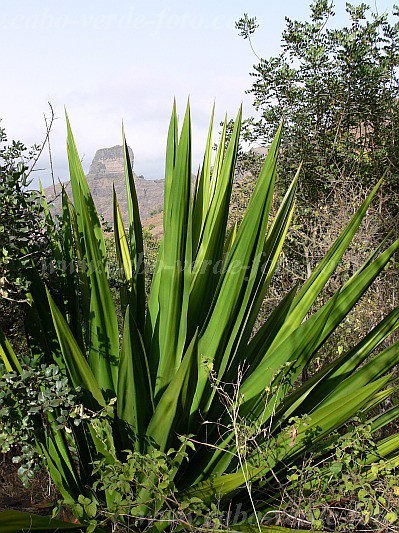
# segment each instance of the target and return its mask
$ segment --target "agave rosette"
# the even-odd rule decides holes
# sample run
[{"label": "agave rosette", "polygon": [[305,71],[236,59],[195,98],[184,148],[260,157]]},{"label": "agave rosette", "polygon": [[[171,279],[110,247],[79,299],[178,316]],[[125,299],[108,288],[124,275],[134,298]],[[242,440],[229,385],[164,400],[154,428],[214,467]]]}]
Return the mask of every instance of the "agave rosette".
[{"label": "agave rosette", "polygon": [[[188,106],[179,135],[177,114],[174,106],[167,139],[164,213],[164,233],[148,299],[146,304],[143,238],[133,174],[126,141],[123,135],[129,226],[126,230],[114,192],[114,227],[117,255],[122,274],[121,305],[124,312],[123,335],[119,340],[117,316],[110,287],[104,237],[68,122],[68,151],[73,203],[63,190],[63,222],[59,240],[53,240],[54,256],[77,265],[76,271],[67,270],[62,281],[63,294],[53,297],[38,276],[32,287],[30,311],[36,327],[31,333],[31,352],[38,361],[58,364],[74,387],[81,387],[84,407],[95,412],[116,401],[108,444],[103,442],[89,424],[76,427],[72,435],[76,448],[76,459],[71,456],[69,436],[49,424],[38,437],[37,446],[46,458],[50,474],[66,502],[74,505],[82,496],[101,499],[91,488],[97,477],[91,466],[99,457],[111,464],[128,449],[147,455],[154,448],[163,452],[180,449],[184,435],[189,460],[180,462],[173,473],[178,498],[197,498],[208,504],[217,502],[221,509],[233,503],[243,503],[252,514],[254,494],[264,494],[255,507],[261,512],[270,508],[270,491],[260,492],[260,485],[273,488],[277,477],[284,481],[289,467],[299,461],[307,449],[338,429],[360,411],[366,413],[394,392],[389,372],[399,360],[399,343],[375,354],[378,347],[399,325],[399,308],[394,310],[355,346],[294,389],[298,377],[387,264],[399,246],[399,240],[382,250],[382,245],[346,283],[313,313],[314,305],[338,265],[379,188],[378,183],[302,288],[290,290],[256,333],[253,328],[278,260],[293,214],[298,174],[294,179],[274,217],[270,217],[281,133],[281,126],[271,146],[245,214],[238,228],[228,228],[228,215],[240,134],[241,110],[238,115],[226,150],[226,122],[212,163],[213,113],[203,163],[193,192],[192,187],[190,110]],[[399,434],[377,442],[378,459],[399,460]],[[7,370],[21,371],[20,363],[8,341],[1,334],[0,351]],[[163,506],[151,507],[151,495],[138,491],[135,511],[152,516]],[[372,418],[374,432],[398,418],[397,407]],[[237,434],[238,425],[245,422],[252,445],[243,452]],[[230,527],[248,531],[255,526],[243,523]],[[114,495],[105,493],[106,503],[111,505]],[[221,395],[232,400],[228,409]],[[47,224],[50,232],[52,219],[47,212]],[[377,459],[369,456],[369,465]]]}]

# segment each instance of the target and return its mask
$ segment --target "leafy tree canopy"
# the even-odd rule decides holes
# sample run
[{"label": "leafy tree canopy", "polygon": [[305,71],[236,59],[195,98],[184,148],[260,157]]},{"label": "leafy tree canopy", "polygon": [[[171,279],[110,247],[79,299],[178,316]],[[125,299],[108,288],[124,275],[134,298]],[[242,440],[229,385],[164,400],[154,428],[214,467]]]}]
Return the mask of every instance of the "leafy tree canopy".
[{"label": "leafy tree canopy", "polygon": [[[254,95],[254,106],[261,116],[250,120],[246,132],[247,139],[269,145],[281,120],[285,117],[285,131],[282,154],[281,175],[287,175],[302,159],[304,176],[302,190],[305,198],[314,199],[329,193],[339,184],[350,183],[364,187],[372,184],[388,170],[387,182],[393,192],[398,185],[399,143],[398,69],[399,63],[399,34],[398,9],[395,5],[391,16],[374,12],[364,3],[357,6],[347,3],[348,25],[340,28],[334,27],[334,4],[327,0],[312,0],[309,21],[296,21],[286,17],[286,27],[282,35],[281,54],[267,59],[261,59],[252,72],[254,81],[249,92]],[[245,15],[235,24],[241,36],[250,40],[257,27],[256,18]]]}]

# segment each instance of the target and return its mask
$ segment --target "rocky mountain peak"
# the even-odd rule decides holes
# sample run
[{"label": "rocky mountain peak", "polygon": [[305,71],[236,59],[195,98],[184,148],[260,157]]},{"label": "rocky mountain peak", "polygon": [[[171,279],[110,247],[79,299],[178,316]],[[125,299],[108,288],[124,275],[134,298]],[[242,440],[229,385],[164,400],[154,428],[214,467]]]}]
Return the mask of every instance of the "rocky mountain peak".
[{"label": "rocky mountain peak", "polygon": [[[112,179],[115,176],[123,175],[124,171],[123,152],[123,148],[121,145],[117,145],[109,148],[104,148],[97,150],[89,170],[88,177],[95,179],[105,178],[108,177]],[[134,162],[134,155],[132,149],[128,146],[128,151],[132,165]]]},{"label": "rocky mountain peak", "polygon": [[[113,221],[113,184],[117,195],[123,218],[127,224],[127,205],[124,167],[123,148],[120,144],[112,147],[97,150],[91,164],[87,177],[87,181],[94,201],[99,214],[109,221]],[[142,221],[163,209],[163,180],[147,180],[142,176],[138,176],[133,172],[140,213]],[[46,188],[45,193],[48,200],[51,204],[55,214],[61,213],[61,186],[56,184],[56,196],[52,186]],[[72,196],[70,182],[65,182],[65,187],[68,194]],[[134,155],[132,149],[127,147],[132,165],[134,161]]]}]

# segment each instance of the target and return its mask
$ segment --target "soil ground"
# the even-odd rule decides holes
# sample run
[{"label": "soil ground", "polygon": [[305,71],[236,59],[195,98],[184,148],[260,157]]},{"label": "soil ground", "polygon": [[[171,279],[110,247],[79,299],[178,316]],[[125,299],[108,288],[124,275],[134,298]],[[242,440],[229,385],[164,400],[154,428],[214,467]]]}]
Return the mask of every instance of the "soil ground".
[{"label": "soil ground", "polygon": [[35,477],[32,481],[30,487],[24,487],[18,475],[18,464],[14,464],[11,460],[10,454],[0,455],[0,511],[9,510],[15,510],[31,512],[46,515],[51,514],[52,509],[59,497],[58,493],[49,478],[48,474],[44,469],[37,473]]}]

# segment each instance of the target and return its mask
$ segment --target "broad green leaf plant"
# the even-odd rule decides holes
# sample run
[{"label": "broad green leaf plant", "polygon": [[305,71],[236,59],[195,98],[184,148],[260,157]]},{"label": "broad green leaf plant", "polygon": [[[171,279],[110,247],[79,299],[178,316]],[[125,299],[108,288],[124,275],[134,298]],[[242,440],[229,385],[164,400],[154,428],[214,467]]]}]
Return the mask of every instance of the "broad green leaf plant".
[{"label": "broad green leaf plant", "polygon": [[[163,222],[165,229],[148,298],[146,302],[143,238],[131,163],[124,134],[123,139],[129,226],[125,227],[118,201],[114,193],[114,233],[122,280],[120,300],[124,315],[122,335],[118,331],[117,315],[109,281],[104,238],[68,120],[68,154],[73,200],[62,191],[62,231],[57,233],[47,208],[47,229],[53,236],[53,257],[64,266],[57,294],[47,289],[38,275],[32,280],[29,341],[33,361],[58,365],[72,387],[80,390],[81,411],[91,415],[69,428],[57,426],[57,412],[36,432],[36,444],[65,503],[71,506],[79,520],[92,528],[104,508],[113,520],[133,520],[137,529],[188,528],[184,510],[194,509],[193,527],[238,531],[274,531],[279,528],[262,523],[282,487],[290,467],[300,463],[307,450],[324,441],[356,415],[370,416],[375,432],[399,417],[397,406],[379,415],[369,414],[374,407],[398,392],[390,371],[399,361],[399,343],[376,350],[399,325],[399,307],[387,316],[355,346],[298,386],[298,378],[399,248],[399,240],[387,247],[383,243],[335,295],[315,306],[357,230],[381,183],[377,184],[302,288],[294,286],[254,334],[254,324],[276,268],[293,213],[299,170],[275,214],[271,217],[278,152],[282,131],[280,127],[268,153],[243,220],[238,227],[228,228],[229,202],[233,184],[241,122],[240,110],[226,149],[226,123],[213,161],[212,154],[213,112],[201,171],[192,190],[191,125],[189,105],[179,132],[177,111],[173,109],[167,140]],[[377,452],[365,461],[365,470],[381,460],[399,464],[399,433],[377,442]],[[22,372],[21,362],[5,337],[0,334],[0,352],[7,371]],[[242,511],[234,521],[228,513],[237,508]],[[205,509],[219,518],[208,519]],[[99,525],[110,527],[106,517]]]}]

